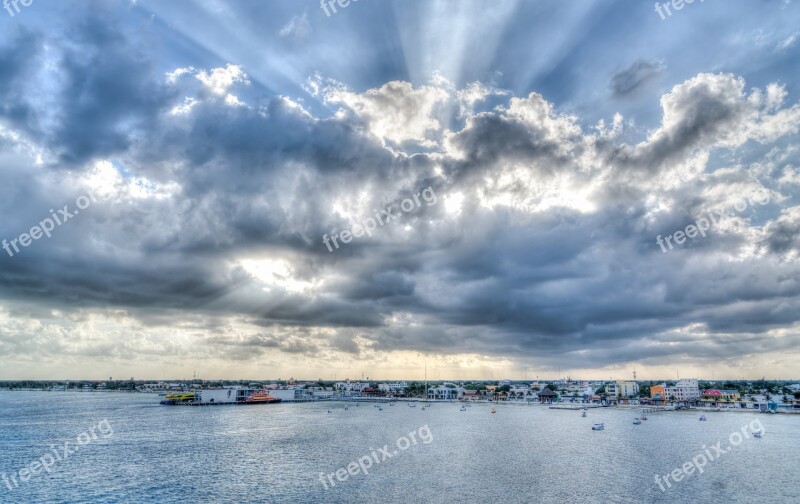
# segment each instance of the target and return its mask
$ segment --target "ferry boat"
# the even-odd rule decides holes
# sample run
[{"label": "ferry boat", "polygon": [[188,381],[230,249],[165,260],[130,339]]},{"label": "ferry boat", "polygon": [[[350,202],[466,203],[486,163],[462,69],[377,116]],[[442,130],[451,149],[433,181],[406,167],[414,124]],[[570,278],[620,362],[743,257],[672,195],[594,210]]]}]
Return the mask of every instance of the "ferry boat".
[{"label": "ferry boat", "polygon": [[604,424],[602,423],[596,423],[592,426],[592,430],[604,430]]},{"label": "ferry boat", "polygon": [[195,392],[188,393],[171,393],[165,396],[160,402],[160,404],[165,405],[174,405],[183,403],[187,403],[195,401],[197,397]]},{"label": "ferry boat", "polygon": [[245,399],[245,404],[250,404],[273,403],[280,402],[281,400],[272,396],[268,393],[263,391],[257,391],[252,394]]}]

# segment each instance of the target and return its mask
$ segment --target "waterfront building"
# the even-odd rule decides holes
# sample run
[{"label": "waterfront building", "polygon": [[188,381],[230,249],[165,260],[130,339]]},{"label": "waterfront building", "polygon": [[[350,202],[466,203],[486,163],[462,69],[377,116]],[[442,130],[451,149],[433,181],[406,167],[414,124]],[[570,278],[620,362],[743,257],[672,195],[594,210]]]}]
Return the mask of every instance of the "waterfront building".
[{"label": "waterfront building", "polygon": [[351,382],[348,380],[345,382],[338,382],[334,385],[334,389],[339,392],[346,396],[355,395],[361,395],[363,391],[370,387],[370,383],[366,382]]},{"label": "waterfront building", "polygon": [[698,382],[696,379],[684,379],[677,382],[674,386],[666,388],[666,393],[667,401],[674,397],[674,400],[680,402],[695,402],[700,400],[700,394]]},{"label": "waterfront building", "polygon": [[428,399],[435,400],[455,400],[461,398],[466,390],[460,387],[452,387],[442,386],[428,389]]},{"label": "waterfront building", "polygon": [[738,390],[729,390],[709,389],[704,391],[702,397],[703,401],[712,402],[732,402],[737,401],[741,398]]},{"label": "waterfront building", "polygon": [[635,382],[618,380],[620,381],[612,382],[606,384],[606,396],[608,400],[625,399],[632,397],[637,397],[639,390],[638,384]]},{"label": "waterfront building", "polygon": [[556,402],[559,396],[556,392],[547,388],[537,393],[539,401],[543,403],[547,403]]},{"label": "waterfront building", "polygon": [[662,384],[658,385],[654,385],[650,387],[651,394],[651,398],[655,404],[665,404],[669,398],[666,394],[666,384]]},{"label": "waterfront building", "polygon": [[408,386],[404,380],[403,382],[391,383],[384,383],[378,384],[378,389],[381,391],[392,394],[404,394]]}]

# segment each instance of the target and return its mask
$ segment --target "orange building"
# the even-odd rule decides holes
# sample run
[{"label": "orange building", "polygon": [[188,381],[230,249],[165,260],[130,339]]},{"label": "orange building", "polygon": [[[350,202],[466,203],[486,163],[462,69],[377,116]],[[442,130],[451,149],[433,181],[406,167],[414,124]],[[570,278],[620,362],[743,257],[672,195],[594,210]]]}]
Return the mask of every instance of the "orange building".
[{"label": "orange building", "polygon": [[650,387],[651,397],[655,403],[656,402],[660,401],[664,403],[667,401],[665,385],[654,385]]}]

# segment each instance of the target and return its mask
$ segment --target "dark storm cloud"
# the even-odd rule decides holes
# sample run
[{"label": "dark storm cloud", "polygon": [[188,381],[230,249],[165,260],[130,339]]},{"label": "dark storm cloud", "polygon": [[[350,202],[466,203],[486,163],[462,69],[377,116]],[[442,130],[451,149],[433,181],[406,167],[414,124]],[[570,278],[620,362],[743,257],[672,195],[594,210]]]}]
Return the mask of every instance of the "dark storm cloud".
[{"label": "dark storm cloud", "polygon": [[646,60],[642,59],[638,59],[625,69],[612,76],[610,86],[615,97],[623,97],[634,94],[640,90],[650,81],[662,73],[664,69],[663,64],[659,62]]},{"label": "dark storm cloud", "polygon": [[32,78],[32,74],[41,60],[37,61],[40,56],[43,38],[29,30],[18,30],[8,43],[0,48],[0,117],[16,128],[28,134],[36,133],[38,127],[36,114],[33,107],[27,100],[26,89]]},{"label": "dark storm cloud", "polygon": [[[666,255],[656,246],[655,235],[673,233],[757,182],[748,165],[762,160],[745,156],[733,163],[703,161],[702,154],[737,148],[750,141],[766,143],[796,132],[796,108],[767,105],[766,93],[745,92],[744,80],[730,74],[697,74],[662,96],[662,122],[636,144],[624,144],[613,130],[586,127],[578,116],[566,114],[535,92],[503,101],[498,107],[457,120],[440,117],[456,103],[452,88],[397,83],[355,93],[336,86],[318,93],[331,114],[315,114],[296,96],[263,96],[254,77],[248,85],[224,60],[212,68],[192,68],[171,82],[165,75],[188,61],[163,69],[138,36],[92,17],[67,22],[70,44],[59,43],[57,35],[25,32],[0,51],[0,119],[22,138],[0,133],[11,154],[3,153],[2,187],[0,238],[15,238],[95,183],[112,195],[13,258],[0,251],[0,297],[32,307],[6,312],[12,321],[33,318],[53,326],[68,313],[82,324],[93,310],[119,309],[138,323],[133,333],[177,326],[198,336],[200,354],[247,360],[280,352],[308,358],[395,350],[472,353],[524,360],[545,367],[599,367],[633,361],[681,360],[687,352],[704,359],[730,359],[756,344],[766,352],[790,349],[795,336],[777,337],[798,324],[797,218],[788,199],[774,204],[775,219],[764,213],[743,217],[740,230],[721,228]],[[415,210],[332,253],[325,248],[321,236],[336,233],[428,187],[435,189],[439,202]],[[612,78],[613,91],[629,97],[663,69],[653,60],[640,60]],[[93,349],[70,347],[90,354],[129,355],[131,348],[99,344]],[[47,86],[24,87],[25,79],[47,73]],[[58,58],[42,59],[43,46],[58,47]],[[162,352],[167,343],[149,345],[142,353]],[[691,161],[701,166],[693,172],[682,166]],[[459,124],[451,132],[435,124]],[[41,89],[56,90],[39,100]]]}]

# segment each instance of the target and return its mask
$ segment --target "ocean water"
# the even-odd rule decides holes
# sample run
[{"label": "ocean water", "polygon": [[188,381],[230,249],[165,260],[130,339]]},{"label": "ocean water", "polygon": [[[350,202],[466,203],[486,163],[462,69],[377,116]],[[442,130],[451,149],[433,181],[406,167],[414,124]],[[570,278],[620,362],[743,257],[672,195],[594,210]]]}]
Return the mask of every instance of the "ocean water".
[{"label": "ocean water", "polygon": [[[542,406],[499,405],[494,415],[489,405],[474,405],[462,413],[458,404],[438,403],[427,409],[409,407],[401,401],[380,411],[369,403],[350,407],[334,402],[243,406],[195,407],[161,407],[156,395],[108,393],[0,392],[0,477],[5,475],[12,489],[0,479],[0,503],[118,503],[231,503],[452,503],[637,503],[644,502],[699,503],[737,502],[777,503],[800,502],[796,473],[800,463],[800,415],[769,415],[753,413],[708,413],[708,422],[699,422],[697,412],[654,413],[641,425],[633,425],[634,412],[607,408],[588,411],[587,419],[572,411],[552,410]],[[656,474],[666,475],[704,452],[715,456],[704,467],[661,489],[654,479]],[[20,470],[37,460],[51,464],[47,454],[54,454],[52,466],[20,482]],[[733,434],[760,422],[766,434],[758,440],[748,433],[741,440]],[[603,421],[607,430],[591,431],[591,424]],[[64,442],[78,450],[63,458]],[[711,447],[720,442],[721,455]],[[359,459],[369,474],[362,474]]]}]

